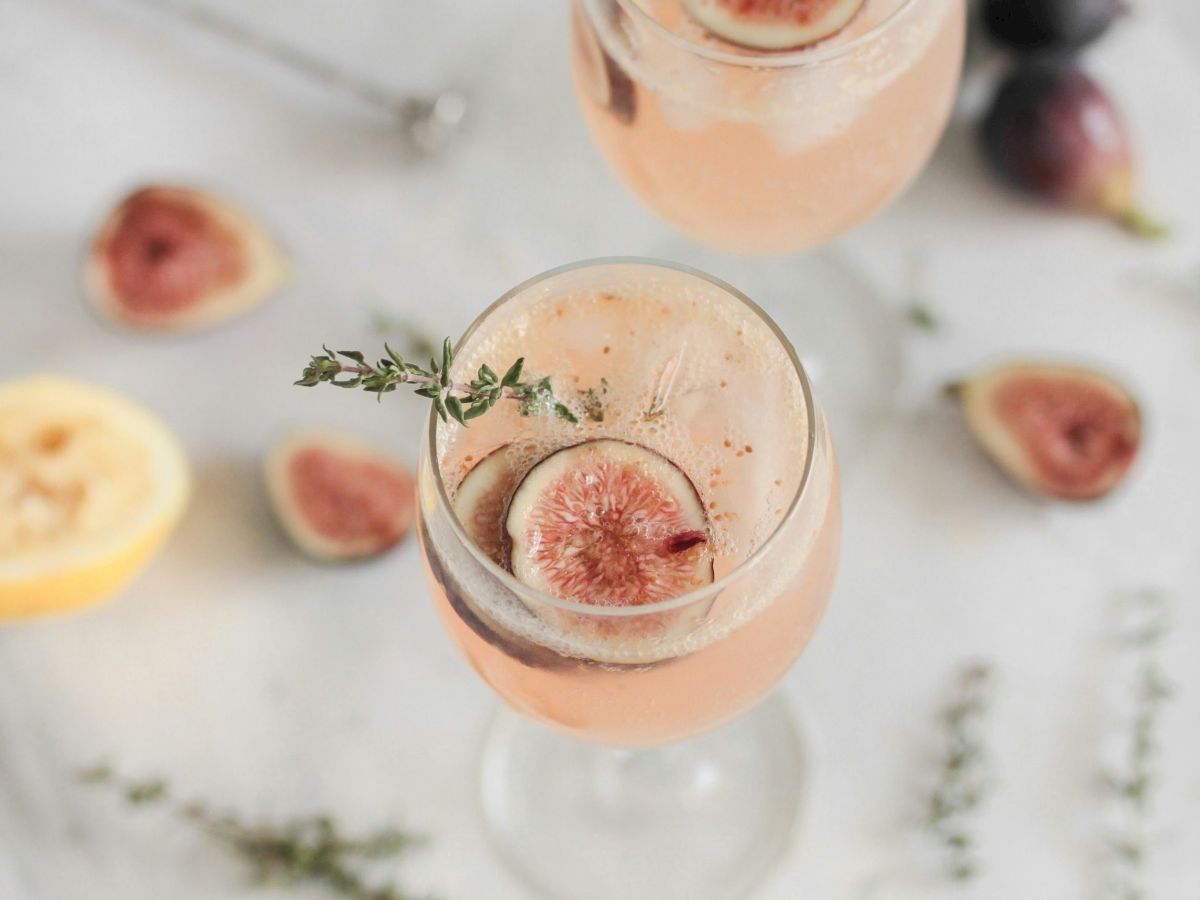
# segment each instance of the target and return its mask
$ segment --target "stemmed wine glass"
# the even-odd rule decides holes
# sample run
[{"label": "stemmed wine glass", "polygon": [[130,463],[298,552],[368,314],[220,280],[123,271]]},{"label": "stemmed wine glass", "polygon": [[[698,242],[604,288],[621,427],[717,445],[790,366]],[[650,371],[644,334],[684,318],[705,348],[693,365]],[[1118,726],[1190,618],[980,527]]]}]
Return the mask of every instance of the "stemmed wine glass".
[{"label": "stemmed wine glass", "polygon": [[429,582],[445,627],[471,666],[508,704],[491,728],[483,758],[482,793],[488,831],[511,866],[542,894],[564,900],[702,900],[739,897],[762,879],[788,846],[802,787],[801,748],[787,715],[766,696],[809,642],[830,600],[841,538],[838,481],[829,431],[794,348],[762,310],[732,286],[687,267],[637,258],[581,262],[545,273],[512,289],[479,317],[458,343],[451,380],[469,380],[499,360],[523,357],[525,372],[550,376],[567,413],[505,401],[465,426],[431,413],[418,470],[418,531]]},{"label": "stemmed wine glass", "polygon": [[842,459],[854,454],[888,412],[901,369],[901,352],[892,319],[864,281],[843,262],[827,254],[795,254],[827,243],[875,214],[902,191],[925,166],[949,117],[960,76],[966,25],[966,0],[845,0],[791,4],[797,15],[824,11],[850,21],[812,44],[796,47],[773,48],[779,28],[749,30],[721,9],[789,8],[788,4],[700,0],[573,0],[571,58],[580,107],[597,145],[619,179],[650,209],[695,243],[677,242],[655,249],[722,275],[753,294],[795,342],[826,399]]}]

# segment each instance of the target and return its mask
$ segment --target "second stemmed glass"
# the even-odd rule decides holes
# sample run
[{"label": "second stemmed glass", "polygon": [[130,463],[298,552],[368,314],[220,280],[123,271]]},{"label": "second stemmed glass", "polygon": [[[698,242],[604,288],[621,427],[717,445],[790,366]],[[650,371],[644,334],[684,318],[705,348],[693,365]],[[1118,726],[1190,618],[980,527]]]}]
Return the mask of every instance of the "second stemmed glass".
[{"label": "second stemmed glass", "polygon": [[[600,150],[617,175],[644,204],[685,235],[712,249],[740,254],[781,255],[825,244],[878,212],[907,186],[927,163],[949,117],[960,74],[965,33],[965,0],[868,0],[844,31],[818,44],[797,50],[766,52],[739,47],[711,34],[689,16],[682,0],[575,0],[572,15],[572,68],[582,112]],[[791,257],[768,266],[672,245],[654,248],[665,256],[687,259],[750,290],[797,345],[826,396],[843,459],[854,452],[886,412],[899,375],[900,353],[891,318],[861,279],[843,263],[819,257]]]}]

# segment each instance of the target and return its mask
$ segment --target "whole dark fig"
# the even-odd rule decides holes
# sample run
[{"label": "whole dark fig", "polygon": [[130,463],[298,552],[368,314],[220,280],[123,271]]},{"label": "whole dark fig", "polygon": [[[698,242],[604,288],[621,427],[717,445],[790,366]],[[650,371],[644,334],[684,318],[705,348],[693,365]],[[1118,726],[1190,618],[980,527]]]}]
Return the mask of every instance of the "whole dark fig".
[{"label": "whole dark fig", "polygon": [[1118,111],[1100,86],[1073,64],[1043,61],[1019,66],[1002,82],[982,123],[982,138],[985,154],[992,168],[1007,182],[1044,200],[1109,217],[1143,237],[1161,236],[1163,229],[1138,209],[1135,202],[1133,156],[1128,135]]},{"label": "whole dark fig", "polygon": [[1046,51],[1072,51],[1087,45],[1104,33],[1123,9],[1123,0],[984,0],[981,17],[986,32],[998,44],[1022,53]]}]

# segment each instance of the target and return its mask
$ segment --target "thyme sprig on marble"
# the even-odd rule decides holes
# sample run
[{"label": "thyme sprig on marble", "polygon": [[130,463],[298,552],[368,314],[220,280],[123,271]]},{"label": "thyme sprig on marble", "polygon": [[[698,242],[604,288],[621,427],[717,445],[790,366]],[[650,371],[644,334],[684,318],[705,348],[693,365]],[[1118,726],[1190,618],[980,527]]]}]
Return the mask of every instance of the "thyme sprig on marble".
[{"label": "thyme sprig on marble", "polygon": [[167,783],[161,779],[130,780],[121,778],[108,763],[102,762],[78,773],[83,784],[110,786],[133,807],[169,802],[176,815],[197,827],[248,865],[253,882],[264,885],[322,885],[335,895],[356,900],[417,900],[394,884],[372,884],[360,869],[372,863],[396,858],[424,842],[424,838],[396,828],[383,828],[361,837],[346,837],[335,819],[327,815],[296,818],[277,824],[248,824],[230,812],[215,813],[204,802],[173,802]]},{"label": "thyme sprig on marble", "polygon": [[1159,648],[1171,628],[1166,599],[1161,592],[1147,589],[1119,598],[1124,616],[1117,638],[1131,666],[1132,678],[1128,689],[1132,708],[1122,735],[1121,763],[1103,774],[1103,784],[1112,802],[1113,824],[1106,842],[1109,862],[1107,896],[1115,900],[1148,900],[1145,872],[1151,848],[1147,833],[1153,795],[1160,777],[1157,767],[1159,752],[1158,738],[1162,710],[1172,697],[1172,689],[1159,660]]},{"label": "thyme sprig on marble", "polygon": [[432,357],[427,368],[405,359],[385,341],[386,355],[375,364],[368,363],[363,352],[355,350],[333,351],[323,346],[324,355],[314,355],[295,384],[310,387],[325,383],[347,389],[360,389],[381,395],[394,391],[402,384],[416,385],[415,393],[431,400],[438,415],[444,422],[451,418],[465,426],[473,419],[489,411],[502,399],[518,401],[522,416],[552,414],[573,424],[578,424],[578,417],[555,396],[550,376],[534,380],[523,380],[524,358],[519,358],[500,376],[487,364],[480,365],[475,379],[468,382],[453,381],[450,374],[454,359],[452,343],[447,337],[442,344],[441,360]]},{"label": "thyme sprig on marble", "polygon": [[937,842],[945,860],[945,873],[951,880],[962,882],[971,880],[978,872],[976,839],[971,816],[983,805],[988,788],[988,754],[983,733],[983,725],[990,707],[991,667],[982,663],[972,663],[963,668],[957,677],[954,700],[941,712],[939,719],[943,730],[943,745],[936,782],[928,798],[926,825]]}]

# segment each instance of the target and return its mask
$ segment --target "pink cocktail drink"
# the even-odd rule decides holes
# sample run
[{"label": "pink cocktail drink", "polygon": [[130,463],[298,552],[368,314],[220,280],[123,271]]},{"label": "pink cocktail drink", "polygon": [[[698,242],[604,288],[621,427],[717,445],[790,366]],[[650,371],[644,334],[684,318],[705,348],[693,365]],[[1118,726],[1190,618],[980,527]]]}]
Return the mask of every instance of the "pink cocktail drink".
[{"label": "pink cocktail drink", "polygon": [[[830,596],[838,556],[840,512],[835,464],[826,427],[791,348],[761,312],[733,289],[690,270],[639,261],[614,261],[566,267],[518,287],[484,314],[459,345],[455,373],[467,379],[481,364],[524,356],[526,372],[552,375],[556,395],[571,408],[575,422],[513,403],[501,404],[466,427],[432,421],[419,472],[420,539],[438,610],[451,635],[473,667],[515,711],[579,738],[622,747],[662,744],[705,732],[743,713],[766,695],[812,638]],[[638,490],[603,490],[586,470],[579,480],[595,508],[557,512],[553,487],[597,458],[606,473],[624,466]],[[566,535],[556,557],[543,546],[554,539],[535,518],[585,523],[585,537]],[[652,557],[631,559],[595,545],[610,539]],[[652,535],[668,511],[684,524],[664,525],[665,544]],[[645,494],[663,488],[660,501]]]}]

